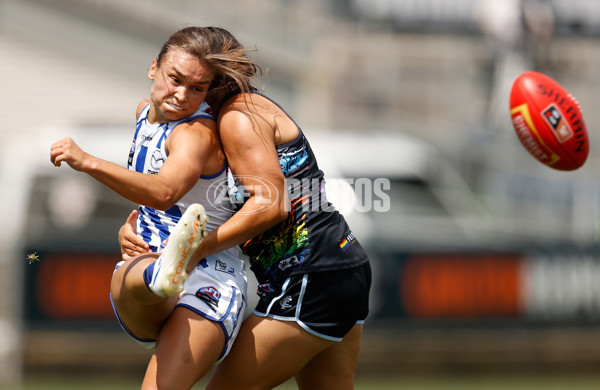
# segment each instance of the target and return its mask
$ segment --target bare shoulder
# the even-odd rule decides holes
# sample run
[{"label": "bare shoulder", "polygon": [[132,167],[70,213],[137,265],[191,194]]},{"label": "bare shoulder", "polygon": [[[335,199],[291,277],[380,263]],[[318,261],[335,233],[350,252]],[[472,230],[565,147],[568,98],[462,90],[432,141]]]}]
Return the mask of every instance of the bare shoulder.
[{"label": "bare shoulder", "polygon": [[258,116],[264,116],[275,115],[279,109],[275,103],[265,97],[255,93],[243,93],[237,95],[225,102],[220,111],[220,116],[226,115],[227,113],[234,112],[238,112]]},{"label": "bare shoulder", "polygon": [[138,118],[144,107],[145,107],[150,103],[150,99],[143,99],[138,105],[136,111],[136,119]]},{"label": "bare shoulder", "polygon": [[261,134],[265,138],[272,138],[274,143],[278,145],[291,141],[297,137],[299,133],[299,129],[295,122],[275,103],[269,99],[259,94],[253,93],[247,93],[238,95],[227,102],[222,108],[219,115],[219,126],[222,138],[225,132],[238,136],[242,136],[241,131],[250,131],[257,134]]},{"label": "bare shoulder", "polygon": [[263,131],[273,129],[277,106],[272,102],[264,97],[253,93],[244,93],[235,96],[226,102],[221,108],[219,113],[218,124],[221,133],[226,132],[255,131],[259,128]]},{"label": "bare shoulder", "polygon": [[196,119],[178,124],[174,129],[171,136],[167,137],[167,142],[170,138],[181,137],[189,137],[202,138],[206,140],[211,140],[211,143],[218,139],[217,125],[215,120],[206,118],[198,118]]},{"label": "bare shoulder", "polygon": [[211,174],[219,172],[225,163],[225,157],[222,150],[221,140],[219,138],[215,121],[211,119],[201,118],[181,123],[175,127],[171,134],[167,137],[165,146],[169,156],[176,154],[183,157],[187,162],[194,161],[197,163],[201,162],[203,174]]}]

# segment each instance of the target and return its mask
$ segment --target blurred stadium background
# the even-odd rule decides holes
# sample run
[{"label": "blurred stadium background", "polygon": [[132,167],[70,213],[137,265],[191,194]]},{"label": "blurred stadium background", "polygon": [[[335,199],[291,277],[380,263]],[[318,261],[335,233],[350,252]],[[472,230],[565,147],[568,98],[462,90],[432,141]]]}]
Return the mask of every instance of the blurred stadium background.
[{"label": "blurred stadium background", "polygon": [[[331,184],[340,178],[353,199],[346,212],[359,239],[371,253],[374,271],[372,312],[366,326],[357,383],[373,378],[392,378],[378,388],[452,388],[447,376],[464,378],[456,388],[493,388],[491,377],[504,379],[503,388],[520,375],[534,388],[598,388],[600,363],[600,195],[597,94],[600,87],[600,4],[597,0],[253,0],[194,1],[188,0],[0,0],[0,117],[2,121],[0,152],[0,212],[5,222],[0,241],[0,386],[30,388],[41,377],[123,378],[136,386],[149,356],[119,330],[107,299],[110,274],[119,252],[115,233],[133,206],[82,174],[50,166],[49,149],[53,141],[70,135],[91,153],[124,165],[132,135],[136,103],[149,94],[148,68],[163,41],[175,30],[190,25],[216,25],[229,29],[248,47],[266,72],[260,81],[266,92],[284,105],[309,136]],[[510,125],[507,99],[512,80],[523,70],[543,71],[564,85],[581,103],[591,142],[589,161],[578,172],[556,172],[538,163],[521,147]],[[388,179],[389,210],[375,207],[373,182]],[[40,261],[29,264],[27,254],[38,254]]]}]

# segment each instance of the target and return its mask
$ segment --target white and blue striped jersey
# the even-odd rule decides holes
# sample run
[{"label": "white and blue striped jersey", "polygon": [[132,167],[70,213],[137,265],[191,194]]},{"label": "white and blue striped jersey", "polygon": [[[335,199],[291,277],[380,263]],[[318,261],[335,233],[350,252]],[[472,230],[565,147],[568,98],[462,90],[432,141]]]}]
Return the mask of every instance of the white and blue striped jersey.
[{"label": "white and blue striped jersey", "polygon": [[[163,243],[190,204],[199,203],[203,205],[209,218],[207,226],[207,232],[213,230],[231,217],[233,213],[231,204],[227,195],[227,165],[219,173],[209,176],[201,176],[194,187],[187,193],[173,206],[165,211],[157,210],[140,204],[137,225],[138,234],[149,244],[151,251],[162,251]],[[215,119],[208,112],[210,108],[207,103],[202,103],[198,110],[192,115],[183,119],[166,123],[157,123],[153,124],[148,121],[149,104],[144,108],[137,119],[136,129],[128,160],[128,169],[147,174],[157,174],[167,157],[165,146],[166,140],[176,126],[182,123],[201,118]]]}]

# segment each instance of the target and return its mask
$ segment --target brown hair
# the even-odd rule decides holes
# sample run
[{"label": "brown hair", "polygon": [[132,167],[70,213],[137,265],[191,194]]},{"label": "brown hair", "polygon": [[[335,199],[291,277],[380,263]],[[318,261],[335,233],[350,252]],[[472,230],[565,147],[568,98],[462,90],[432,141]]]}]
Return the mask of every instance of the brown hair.
[{"label": "brown hair", "polygon": [[206,100],[217,111],[225,96],[235,91],[248,92],[252,89],[251,78],[256,75],[257,71],[261,71],[260,67],[247,56],[248,52],[237,40],[233,35],[226,30],[218,27],[187,27],[176,32],[165,42],[157,58],[159,67],[166,53],[171,49],[179,48],[196,57],[215,71],[215,76],[209,88]]}]

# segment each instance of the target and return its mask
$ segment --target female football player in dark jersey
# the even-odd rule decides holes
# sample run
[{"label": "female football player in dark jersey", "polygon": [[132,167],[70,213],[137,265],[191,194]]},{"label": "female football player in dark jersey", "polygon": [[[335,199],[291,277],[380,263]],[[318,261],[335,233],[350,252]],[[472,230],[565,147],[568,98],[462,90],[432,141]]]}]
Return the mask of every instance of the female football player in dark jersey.
[{"label": "female football player in dark jersey", "polygon": [[[359,354],[363,323],[368,313],[368,301],[371,279],[369,259],[343,217],[327,200],[324,190],[324,179],[304,132],[281,107],[251,85],[251,78],[259,69],[251,60],[231,62],[226,69],[218,69],[216,78],[229,79],[228,88],[206,96],[216,115],[220,138],[233,175],[233,187],[239,190],[230,198],[240,206],[235,215],[204,238],[190,263],[189,268],[208,255],[238,245],[249,258],[251,268],[257,278],[259,301],[253,312],[244,321],[230,354],[217,366],[207,389],[270,389],[294,376],[301,389],[351,389]],[[131,224],[124,224],[119,235],[123,251],[139,252]],[[244,50],[241,44],[225,29],[214,29],[215,38],[231,50]],[[231,73],[244,78],[232,78]]]}]

